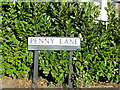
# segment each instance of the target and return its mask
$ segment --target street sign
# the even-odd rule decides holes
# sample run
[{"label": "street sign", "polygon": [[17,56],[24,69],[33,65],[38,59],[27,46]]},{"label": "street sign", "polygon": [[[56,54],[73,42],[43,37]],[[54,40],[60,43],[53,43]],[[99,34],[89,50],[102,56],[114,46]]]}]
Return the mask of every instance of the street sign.
[{"label": "street sign", "polygon": [[28,37],[28,50],[70,50],[68,51],[72,50],[76,50],[80,48],[80,38],[76,37],[70,38],[72,37]]},{"label": "street sign", "polygon": [[[74,51],[81,48],[80,43],[80,38],[76,37],[75,38],[73,34],[72,33],[71,37],[38,37],[41,35],[36,35],[36,37],[28,37],[28,50],[34,50],[34,72],[33,76],[35,85],[37,85],[36,81],[38,80],[38,51],[41,50],[66,50],[70,51],[70,58],[69,58],[72,62],[73,57],[72,58],[73,52]],[[72,63],[69,65],[70,73],[68,79],[68,84],[69,88],[73,88],[72,76],[73,72],[73,67]]]}]

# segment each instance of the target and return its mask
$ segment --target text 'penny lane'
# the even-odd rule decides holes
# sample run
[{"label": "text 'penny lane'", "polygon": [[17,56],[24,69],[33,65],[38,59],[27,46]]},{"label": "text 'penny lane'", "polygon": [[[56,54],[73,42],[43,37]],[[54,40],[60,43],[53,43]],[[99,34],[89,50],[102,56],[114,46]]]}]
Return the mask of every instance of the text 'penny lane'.
[{"label": "text 'penny lane'", "polygon": [[79,40],[80,42],[79,38],[59,38],[55,37],[57,38],[47,37],[32,37],[28,38],[28,44],[31,45],[80,45]]}]

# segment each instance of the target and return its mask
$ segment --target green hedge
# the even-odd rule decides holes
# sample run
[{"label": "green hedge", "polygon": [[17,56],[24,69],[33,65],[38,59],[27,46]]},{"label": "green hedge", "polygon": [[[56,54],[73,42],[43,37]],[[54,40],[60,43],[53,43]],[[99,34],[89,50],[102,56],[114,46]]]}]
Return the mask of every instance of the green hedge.
[{"label": "green hedge", "polygon": [[[3,72],[2,76],[8,75],[14,77],[12,78],[19,77],[17,78],[25,77],[29,76],[28,72],[31,72],[31,67],[33,67],[33,52],[27,50],[27,38],[31,36],[36,36],[36,34],[40,34],[40,36],[54,36],[58,37],[61,36],[68,37],[73,34],[77,37],[81,37],[81,49],[74,52],[73,64],[74,66],[74,83],[76,87],[80,87],[80,85],[84,85],[88,82],[91,82],[95,80],[105,80],[105,82],[120,82],[119,64],[120,60],[120,30],[118,27],[119,24],[117,19],[115,17],[116,12],[113,8],[111,3],[108,4],[109,9],[106,9],[108,13],[108,19],[109,25],[108,23],[106,31],[106,26],[103,21],[99,21],[96,25],[95,20],[99,15],[100,11],[98,10],[100,6],[96,6],[92,3],[88,3],[60,2],[52,3],[40,2],[34,3],[36,2],[18,2],[13,5],[13,3],[7,2],[2,2],[2,11],[3,15],[2,24],[2,31],[3,43],[2,47],[3,53],[2,51],[3,57],[2,62],[2,72]],[[46,77],[51,74],[53,78],[56,82],[61,82],[62,84],[67,76],[70,72],[68,66],[71,62],[69,59],[69,52],[65,51],[39,51],[39,70],[42,70]]]}]

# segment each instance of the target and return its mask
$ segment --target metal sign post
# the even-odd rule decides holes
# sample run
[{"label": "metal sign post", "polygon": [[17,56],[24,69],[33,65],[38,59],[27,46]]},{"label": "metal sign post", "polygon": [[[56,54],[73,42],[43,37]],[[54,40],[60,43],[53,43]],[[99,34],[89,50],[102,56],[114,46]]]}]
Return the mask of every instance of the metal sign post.
[{"label": "metal sign post", "polygon": [[38,52],[39,51],[35,50],[33,56],[34,54],[34,68],[33,79],[35,86],[37,86],[38,76]]},{"label": "metal sign post", "polygon": [[[68,79],[68,84],[69,88],[73,88],[72,76],[73,72],[73,57],[72,58],[73,54],[73,51],[71,49],[70,54],[70,58],[69,58],[72,62],[69,66],[70,72]],[[72,34],[71,37],[74,37],[74,34]]]},{"label": "metal sign post", "polygon": [[[36,87],[38,85],[37,81],[38,83],[38,58],[39,54],[38,56],[38,50],[37,50],[33,51],[34,62],[33,60],[34,67],[33,80],[33,81]],[[37,37],[41,36],[39,35],[39,34],[35,36]]]},{"label": "metal sign post", "polygon": [[[71,37],[37,37],[41,35],[37,35],[36,37],[28,37],[28,50],[34,50],[34,72],[33,77],[35,85],[37,85],[38,77],[38,50],[63,50],[70,51],[71,55],[70,53],[70,60],[72,60],[73,51],[78,50],[76,49],[80,49],[80,38],[76,37],[75,38],[73,34],[72,33]],[[73,88],[72,76],[73,72],[73,67],[72,62],[69,66],[70,72],[69,76],[68,81],[69,88]]]},{"label": "metal sign post", "polygon": [[[68,84],[69,88],[73,88],[72,76],[73,72],[73,66],[72,62],[69,66],[70,72],[68,80]],[[73,56],[73,51],[70,51],[70,59],[73,63],[73,61],[72,58],[73,60],[72,54]]]}]

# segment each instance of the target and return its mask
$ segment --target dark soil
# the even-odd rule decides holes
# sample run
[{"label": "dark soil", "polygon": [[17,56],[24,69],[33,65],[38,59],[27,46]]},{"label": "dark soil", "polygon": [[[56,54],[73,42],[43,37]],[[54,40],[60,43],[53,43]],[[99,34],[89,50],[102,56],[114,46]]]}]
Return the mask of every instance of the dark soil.
[{"label": "dark soil", "polygon": [[[37,82],[38,86],[35,86],[32,82],[32,80],[28,80],[27,78],[17,79],[13,79],[10,77],[4,76],[6,77],[4,77],[0,80],[2,80],[2,88],[65,88],[66,85],[65,85],[58,83],[56,84],[52,82],[47,82],[49,81],[41,77],[39,77],[38,84]],[[99,82],[101,81],[96,81],[92,83],[87,85],[86,87],[81,87],[84,88],[120,88],[120,83],[116,84],[118,83],[112,83],[114,82],[109,83]]]}]

